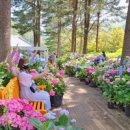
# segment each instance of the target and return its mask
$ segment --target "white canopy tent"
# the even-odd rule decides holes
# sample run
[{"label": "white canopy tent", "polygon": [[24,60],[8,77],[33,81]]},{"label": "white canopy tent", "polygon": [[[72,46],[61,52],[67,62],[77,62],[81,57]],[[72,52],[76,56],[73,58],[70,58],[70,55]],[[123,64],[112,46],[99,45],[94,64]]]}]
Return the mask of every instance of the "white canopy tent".
[{"label": "white canopy tent", "polygon": [[43,47],[29,47],[21,46],[23,47],[17,46],[22,50],[30,50],[35,51],[33,50],[44,52],[44,56],[46,57],[44,57],[46,62],[48,62],[48,57],[49,59],[48,53],[48,49]]},{"label": "white canopy tent", "polygon": [[44,57],[46,62],[48,62],[48,49],[45,47],[33,47],[33,43],[32,43],[20,36],[16,35],[17,36],[11,35],[11,46],[14,47],[18,46],[18,48],[20,48],[22,50],[30,50],[35,51],[33,50],[44,52]]},{"label": "white canopy tent", "polygon": [[14,47],[18,45],[20,47],[25,47],[23,46],[28,47],[32,47],[33,45],[33,43],[32,43],[20,36],[16,35],[11,35],[11,46]]}]

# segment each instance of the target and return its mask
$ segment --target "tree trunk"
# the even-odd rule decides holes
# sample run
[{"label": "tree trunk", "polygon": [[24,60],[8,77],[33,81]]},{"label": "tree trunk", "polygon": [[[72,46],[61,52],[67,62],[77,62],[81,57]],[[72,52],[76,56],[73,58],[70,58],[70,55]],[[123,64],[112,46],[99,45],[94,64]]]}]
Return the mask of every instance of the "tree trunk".
[{"label": "tree trunk", "polygon": [[40,46],[40,11],[41,13],[40,1],[38,0],[34,0],[34,8],[33,6],[34,10],[34,28],[33,32],[34,38],[34,46]]},{"label": "tree trunk", "polygon": [[83,54],[86,54],[87,52],[88,36],[89,29],[90,21],[90,10],[89,9],[91,4],[91,0],[85,0],[85,7],[84,20],[84,39],[83,50]]},{"label": "tree trunk", "polygon": [[41,13],[40,1],[38,0],[37,3],[37,43],[40,48],[40,11]]},{"label": "tree trunk", "polygon": [[36,32],[37,31],[33,30],[33,34],[34,42],[34,46],[37,46],[37,41]]},{"label": "tree trunk", "polygon": [[81,55],[82,52],[83,40],[82,34],[80,37],[80,47],[79,52]]},{"label": "tree trunk", "polygon": [[61,45],[61,18],[58,18],[58,35],[57,48],[57,57],[60,57]]},{"label": "tree trunk", "polygon": [[121,64],[122,64],[124,59],[126,56],[130,56],[130,0],[129,0],[129,4],[128,9],[126,23],[125,30],[124,41],[122,53]]},{"label": "tree trunk", "polygon": [[80,36],[80,44],[79,53],[82,54],[83,46],[83,36],[82,29],[83,31],[83,26],[84,22],[83,24],[84,21],[82,19],[82,10],[80,13],[80,27],[81,31]]},{"label": "tree trunk", "polygon": [[34,21],[33,33],[33,37],[34,41],[33,39],[34,45],[35,46],[37,46],[37,40],[36,27],[36,0],[34,0],[33,8],[34,12],[34,16],[33,23]]},{"label": "tree trunk", "polygon": [[97,27],[96,40],[96,52],[98,52],[98,48],[99,36],[99,30],[100,18],[100,12],[98,12],[97,15]]},{"label": "tree trunk", "polygon": [[76,19],[77,15],[77,10],[78,0],[73,0],[73,16],[72,29],[72,41],[71,48],[71,52],[76,52],[76,37],[77,23]]},{"label": "tree trunk", "polygon": [[1,52],[0,57],[0,62],[4,61],[6,58],[10,49],[10,38],[11,22],[11,0],[0,0],[0,54]]}]

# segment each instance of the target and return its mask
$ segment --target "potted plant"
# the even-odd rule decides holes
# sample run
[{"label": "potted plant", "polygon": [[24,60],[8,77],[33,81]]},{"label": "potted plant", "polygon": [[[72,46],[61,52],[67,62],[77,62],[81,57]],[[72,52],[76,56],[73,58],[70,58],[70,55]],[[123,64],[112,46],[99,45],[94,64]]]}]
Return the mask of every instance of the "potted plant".
[{"label": "potted plant", "polygon": [[63,96],[66,90],[66,86],[63,80],[63,72],[61,71],[59,71],[55,74],[57,75],[55,75],[51,73],[50,72],[47,76],[46,74],[46,79],[40,79],[36,81],[38,85],[45,84],[46,86],[46,88],[44,90],[48,92],[50,94],[50,98],[52,107],[58,107],[62,105]]},{"label": "potted plant", "polygon": [[85,69],[81,69],[78,73],[78,77],[80,80],[81,81],[85,81],[85,76],[86,78],[85,73]]},{"label": "potted plant", "polygon": [[65,73],[69,76],[71,77],[75,75],[76,74],[75,69],[75,67],[73,66],[66,66],[65,69]]},{"label": "potted plant", "polygon": [[75,124],[76,120],[74,119],[71,120],[69,116],[69,112],[68,111],[64,109],[65,110],[61,110],[59,113],[60,116],[59,117],[57,120],[47,120],[47,121],[43,123],[39,121],[36,119],[30,119],[30,121],[37,129],[38,130],[53,130],[51,129],[60,130],[83,130],[83,128],[79,128],[75,126]]},{"label": "potted plant", "polygon": [[124,91],[124,96],[123,97],[124,101],[125,111],[126,116],[130,117],[130,88],[128,86]]},{"label": "potted plant", "polygon": [[105,86],[103,91],[103,95],[105,98],[106,100],[107,98],[107,102],[108,108],[113,109],[114,109],[114,104],[115,106],[113,98],[114,95],[113,90],[113,84],[106,84],[106,86]]},{"label": "potted plant", "polygon": [[96,73],[96,69],[93,67],[88,67],[86,71],[86,75],[88,79],[89,83],[89,86],[92,87],[97,87],[95,80]]},{"label": "potted plant", "polygon": [[48,88],[51,90],[48,90],[50,94],[50,98],[52,107],[58,107],[62,105],[63,96],[66,90],[66,87],[64,82],[60,80],[59,81],[55,79],[53,79],[51,85],[48,87],[47,85],[47,90]]}]

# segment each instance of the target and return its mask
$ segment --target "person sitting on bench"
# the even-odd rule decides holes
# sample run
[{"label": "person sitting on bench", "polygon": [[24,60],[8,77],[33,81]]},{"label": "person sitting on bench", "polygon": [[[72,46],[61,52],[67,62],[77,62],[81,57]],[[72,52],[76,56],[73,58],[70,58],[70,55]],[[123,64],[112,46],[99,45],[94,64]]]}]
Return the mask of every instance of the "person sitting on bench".
[{"label": "person sitting on bench", "polygon": [[29,74],[28,70],[29,68],[25,63],[25,59],[20,59],[18,66],[20,70],[18,77],[19,78],[20,90],[20,97],[23,98],[24,98],[30,101],[41,101],[45,103],[45,108],[48,112],[51,108],[50,97],[49,93],[43,90],[38,90],[34,80],[40,78],[44,77],[45,73],[45,70],[44,72],[33,75]]}]

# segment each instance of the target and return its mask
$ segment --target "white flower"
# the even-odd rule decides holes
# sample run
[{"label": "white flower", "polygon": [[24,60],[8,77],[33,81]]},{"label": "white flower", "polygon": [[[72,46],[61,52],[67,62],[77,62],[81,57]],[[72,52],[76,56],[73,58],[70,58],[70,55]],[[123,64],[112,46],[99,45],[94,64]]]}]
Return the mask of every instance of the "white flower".
[{"label": "white flower", "polygon": [[76,123],[76,119],[73,119],[69,122],[73,123]]},{"label": "white flower", "polygon": [[62,109],[62,111],[61,109],[59,113],[62,115],[64,115],[68,116],[69,115],[69,111],[65,109]]}]

